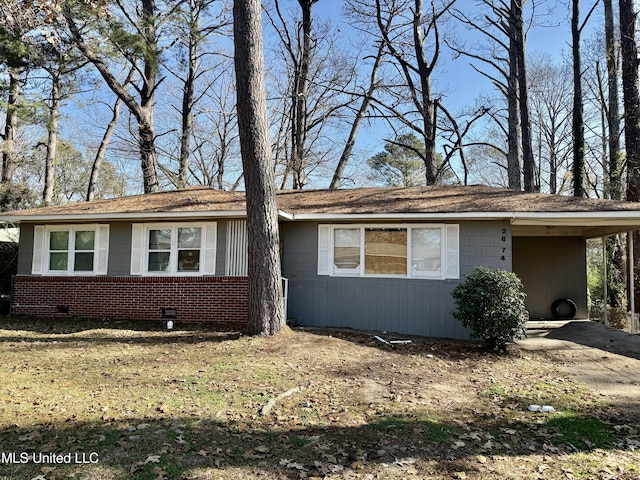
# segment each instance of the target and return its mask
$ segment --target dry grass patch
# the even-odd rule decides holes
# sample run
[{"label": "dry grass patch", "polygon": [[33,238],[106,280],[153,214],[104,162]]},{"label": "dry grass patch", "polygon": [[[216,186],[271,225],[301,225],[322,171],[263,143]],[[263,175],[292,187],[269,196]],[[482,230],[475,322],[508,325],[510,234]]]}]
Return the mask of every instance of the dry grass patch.
[{"label": "dry grass patch", "polygon": [[[0,478],[83,479],[346,478],[640,478],[638,420],[607,405],[581,385],[561,376],[555,367],[541,357],[515,349],[505,357],[489,354],[469,343],[412,338],[412,343],[391,348],[366,333],[334,330],[293,331],[275,338],[248,338],[234,332],[181,329],[167,333],[152,325],[3,319],[0,323]],[[554,405],[557,414],[529,413],[528,405]],[[273,398],[279,398],[266,416],[259,413]]]}]

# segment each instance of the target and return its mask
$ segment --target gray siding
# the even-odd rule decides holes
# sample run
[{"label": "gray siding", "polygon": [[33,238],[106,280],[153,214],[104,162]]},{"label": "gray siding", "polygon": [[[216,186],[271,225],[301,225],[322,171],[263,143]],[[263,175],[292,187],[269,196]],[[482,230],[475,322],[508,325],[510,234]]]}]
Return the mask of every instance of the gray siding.
[{"label": "gray siding", "polygon": [[[281,231],[284,244],[283,265],[283,275],[289,279],[288,317],[295,319],[299,324],[309,326],[333,326],[449,338],[468,338],[468,332],[452,315],[455,305],[450,293],[462,280],[428,280],[385,278],[354,278],[317,276],[318,236],[318,222],[295,223],[282,223]],[[460,268],[462,277],[479,265],[511,270],[511,239],[508,223],[494,222],[465,222],[460,224]]]},{"label": "gray siding", "polygon": [[526,305],[532,318],[551,318],[551,305],[556,299],[569,298],[575,302],[578,308],[576,316],[580,318],[588,318],[586,260],[586,241],[580,237],[514,237],[514,272],[522,279],[527,296],[525,300]]}]

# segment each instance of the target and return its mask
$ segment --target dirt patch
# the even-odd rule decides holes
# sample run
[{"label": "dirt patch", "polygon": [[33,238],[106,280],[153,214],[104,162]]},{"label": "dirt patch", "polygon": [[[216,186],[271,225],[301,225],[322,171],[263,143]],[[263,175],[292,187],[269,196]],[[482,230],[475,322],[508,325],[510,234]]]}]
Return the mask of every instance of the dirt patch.
[{"label": "dirt patch", "polygon": [[[7,319],[0,323],[0,433],[2,437],[0,478],[182,479],[251,478],[447,478],[639,478],[640,438],[634,418],[592,392],[543,356],[514,347],[508,356],[495,356],[470,343],[409,337],[412,343],[393,347],[376,340],[373,333],[338,330],[298,330],[273,338],[251,338],[232,332],[180,329],[169,332],[125,324],[34,322]],[[37,454],[87,454],[67,463],[37,463]],[[554,414],[529,411],[530,404],[553,405]],[[11,461],[10,452],[26,455],[27,462]]]}]

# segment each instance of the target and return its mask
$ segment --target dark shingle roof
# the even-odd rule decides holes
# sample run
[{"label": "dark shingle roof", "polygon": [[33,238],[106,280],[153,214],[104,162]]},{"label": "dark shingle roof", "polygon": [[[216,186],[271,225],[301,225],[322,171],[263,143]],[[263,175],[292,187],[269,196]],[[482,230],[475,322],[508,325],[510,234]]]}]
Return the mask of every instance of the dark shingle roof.
[{"label": "dark shingle roof", "polygon": [[[437,214],[535,212],[547,213],[572,212],[625,212],[640,211],[640,204],[632,202],[577,198],[565,196],[523,192],[484,186],[434,186],[430,187],[390,188],[371,188],[332,190],[304,190],[279,192],[277,196],[278,207],[283,212],[294,215],[324,214],[331,215],[400,214],[433,213]],[[127,217],[158,216],[163,214],[193,216],[201,213],[207,216],[215,216],[216,212],[237,213],[242,217],[246,209],[245,192],[227,192],[204,187],[193,187],[187,189],[88,202],[77,203],[4,213],[0,217],[7,221],[49,218],[78,217],[122,218]]]}]

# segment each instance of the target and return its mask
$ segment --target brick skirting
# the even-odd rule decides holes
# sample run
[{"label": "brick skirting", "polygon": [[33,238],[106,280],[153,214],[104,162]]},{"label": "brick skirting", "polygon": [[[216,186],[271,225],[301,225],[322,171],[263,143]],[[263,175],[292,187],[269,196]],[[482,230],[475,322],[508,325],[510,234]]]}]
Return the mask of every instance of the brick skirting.
[{"label": "brick skirting", "polygon": [[46,276],[15,276],[14,283],[11,314],[46,317],[67,316],[100,319],[162,320],[163,309],[176,309],[177,316],[175,321],[216,323],[222,325],[246,326],[248,319],[248,283],[246,277],[68,277]]}]

